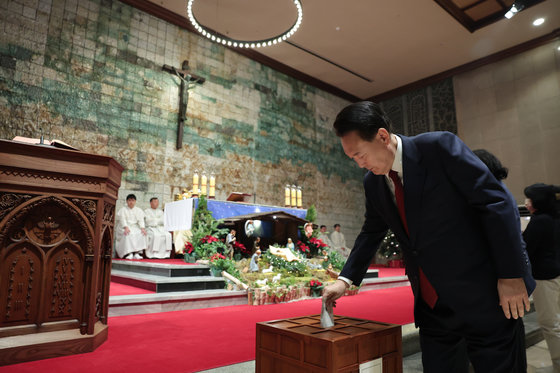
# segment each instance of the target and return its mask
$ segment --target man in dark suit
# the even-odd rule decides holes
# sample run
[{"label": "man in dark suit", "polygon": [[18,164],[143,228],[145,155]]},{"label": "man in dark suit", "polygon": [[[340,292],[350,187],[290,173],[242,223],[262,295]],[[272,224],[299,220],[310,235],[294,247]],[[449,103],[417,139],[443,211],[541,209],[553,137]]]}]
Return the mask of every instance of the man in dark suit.
[{"label": "man in dark suit", "polygon": [[526,360],[522,317],[530,305],[528,297],[534,286],[520,233],[520,223],[515,217],[516,207],[504,189],[487,168],[456,135],[446,132],[425,133],[414,137],[397,136],[391,133],[390,121],[377,104],[360,101],[345,108],[337,116],[334,126],[346,155],[368,171],[364,178],[366,202],[365,222],[338,280],[325,289],[323,297],[327,303],[335,302],[350,284],[360,284],[379,245],[389,228],[394,232],[402,247],[408,276],[415,296],[415,322],[419,329],[424,372],[467,372],[469,358],[477,372],[526,372]]}]

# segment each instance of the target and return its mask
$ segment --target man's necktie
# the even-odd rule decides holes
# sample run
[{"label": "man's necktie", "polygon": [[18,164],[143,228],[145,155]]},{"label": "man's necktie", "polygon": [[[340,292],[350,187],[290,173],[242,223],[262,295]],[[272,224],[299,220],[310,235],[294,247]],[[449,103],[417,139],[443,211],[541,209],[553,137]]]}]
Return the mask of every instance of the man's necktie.
[{"label": "man's necktie", "polygon": [[[395,191],[395,198],[401,221],[408,236],[409,232],[406,219],[404,201],[404,195],[403,186],[397,172],[390,169],[389,176],[393,182]],[[419,278],[421,295],[424,301],[433,309],[438,299],[438,295],[420,267],[419,268]]]}]

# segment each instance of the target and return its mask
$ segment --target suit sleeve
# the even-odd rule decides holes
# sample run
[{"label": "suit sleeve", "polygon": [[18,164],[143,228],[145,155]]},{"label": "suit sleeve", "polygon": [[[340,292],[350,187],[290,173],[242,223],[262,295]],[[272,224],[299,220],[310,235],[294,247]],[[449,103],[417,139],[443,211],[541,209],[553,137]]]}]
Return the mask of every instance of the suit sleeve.
[{"label": "suit sleeve", "polygon": [[366,192],[366,206],[365,221],[359,234],[356,239],[352,250],[340,275],[351,280],[354,285],[359,285],[362,281],[377,250],[379,245],[386,234],[388,229],[387,225],[377,212],[373,205],[371,198],[368,195],[368,181],[366,176],[364,183],[364,188]]},{"label": "suit sleeve", "polygon": [[523,243],[521,238],[520,223],[516,218],[516,211],[517,207],[500,182],[495,179],[488,169],[457,136],[450,133],[443,133],[439,141],[439,156],[443,163],[444,170],[450,181],[476,212],[489,245],[490,253],[498,278],[516,278],[523,277],[527,270],[527,265],[523,251]]}]

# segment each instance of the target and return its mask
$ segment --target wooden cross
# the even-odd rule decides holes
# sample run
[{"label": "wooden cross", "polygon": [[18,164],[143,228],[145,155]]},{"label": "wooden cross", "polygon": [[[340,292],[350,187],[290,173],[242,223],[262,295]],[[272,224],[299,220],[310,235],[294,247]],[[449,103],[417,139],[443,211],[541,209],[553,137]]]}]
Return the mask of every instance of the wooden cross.
[{"label": "wooden cross", "polygon": [[196,75],[189,72],[188,62],[186,59],[182,64],[182,68],[180,69],[167,65],[163,65],[163,70],[179,77],[181,81],[179,95],[180,95],[179,108],[179,117],[177,133],[176,149],[181,149],[183,144],[183,139],[184,125],[187,119],[188,91],[196,86],[196,84],[201,84],[205,82],[205,78]]}]

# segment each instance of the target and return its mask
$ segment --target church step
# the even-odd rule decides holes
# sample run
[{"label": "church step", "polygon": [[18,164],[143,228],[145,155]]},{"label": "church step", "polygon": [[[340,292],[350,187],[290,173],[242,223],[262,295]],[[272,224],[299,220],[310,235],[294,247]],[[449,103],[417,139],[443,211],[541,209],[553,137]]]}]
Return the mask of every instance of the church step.
[{"label": "church step", "polygon": [[222,277],[204,276],[192,276],[170,277],[132,272],[113,269],[111,275],[111,281],[152,291],[157,293],[170,292],[192,291],[199,290],[222,289],[225,287],[225,281]]},{"label": "church step", "polygon": [[248,305],[247,291],[236,291],[221,289],[207,290],[142,294],[111,296],[109,299],[109,316],[117,316],[154,313],[184,310],[218,307],[241,305]]},{"label": "church step", "polygon": [[171,264],[137,261],[117,260],[113,260],[111,269],[116,270],[132,272],[150,275],[156,275],[168,277],[202,276],[208,276],[210,273],[209,267],[205,265],[194,264],[190,265],[186,264]]},{"label": "church step", "polygon": [[379,276],[379,270],[377,269],[368,269],[364,277],[366,279],[374,278],[378,278]]}]

